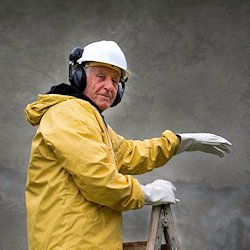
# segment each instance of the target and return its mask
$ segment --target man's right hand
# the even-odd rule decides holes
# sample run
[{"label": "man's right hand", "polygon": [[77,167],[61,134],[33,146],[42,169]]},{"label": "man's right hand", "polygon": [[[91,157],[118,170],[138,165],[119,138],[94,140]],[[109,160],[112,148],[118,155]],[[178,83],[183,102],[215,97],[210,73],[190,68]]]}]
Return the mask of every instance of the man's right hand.
[{"label": "man's right hand", "polygon": [[146,185],[141,185],[143,196],[145,200],[145,204],[147,205],[151,205],[155,206],[157,205],[171,203],[175,203],[179,201],[179,200],[175,198],[175,194],[176,188],[172,183],[166,180],[158,179],[154,181],[153,182]]}]

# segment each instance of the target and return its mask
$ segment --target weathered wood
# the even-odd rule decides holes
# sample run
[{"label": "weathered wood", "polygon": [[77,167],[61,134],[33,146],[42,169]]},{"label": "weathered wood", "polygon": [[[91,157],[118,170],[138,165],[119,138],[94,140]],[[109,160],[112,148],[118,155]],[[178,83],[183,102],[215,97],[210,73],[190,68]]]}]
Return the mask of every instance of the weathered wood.
[{"label": "weathered wood", "polygon": [[153,206],[151,211],[151,215],[149,229],[148,237],[147,242],[147,250],[154,250],[157,240],[158,229],[160,221],[160,218],[161,206]]},{"label": "weathered wood", "polygon": [[166,244],[170,250],[171,249],[180,250],[180,246],[177,235],[176,227],[175,227],[173,218],[171,210],[170,205],[164,205],[163,209],[164,209],[165,216],[167,220],[166,223],[167,223],[165,227],[164,228],[164,234],[166,242]]},{"label": "weathered wood", "polygon": [[[129,242],[123,243],[123,250],[144,250],[146,249],[147,241],[142,241],[144,242]],[[162,245],[161,248],[161,250],[167,250],[169,249],[165,246],[167,245]]]},{"label": "weathered wood", "polygon": [[[151,215],[149,229],[148,237],[147,241],[139,242],[133,242],[123,243],[123,249],[126,250],[180,250],[180,245],[178,240],[177,233],[175,226],[170,206],[170,203],[165,205],[153,206],[151,211]],[[162,245],[161,244],[163,234],[165,238],[166,244]]]},{"label": "weathered wood", "polygon": [[[150,223],[149,229],[149,233],[147,243],[147,250],[157,250],[161,249],[174,250],[180,250],[180,245],[178,239],[176,230],[170,206],[170,204],[165,204],[167,205],[162,205],[156,206],[152,208]],[[161,245],[162,237],[163,233],[165,238],[166,243],[165,245]]]},{"label": "weathered wood", "polygon": [[145,250],[146,248],[147,242],[145,241],[141,242],[129,242],[123,243],[123,250]]}]

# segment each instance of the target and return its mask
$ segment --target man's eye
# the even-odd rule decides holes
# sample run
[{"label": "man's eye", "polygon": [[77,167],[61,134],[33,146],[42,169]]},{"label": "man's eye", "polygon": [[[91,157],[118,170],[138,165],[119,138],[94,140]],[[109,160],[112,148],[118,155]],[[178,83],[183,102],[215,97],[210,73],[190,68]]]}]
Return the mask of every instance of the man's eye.
[{"label": "man's eye", "polygon": [[116,80],[112,80],[112,83],[116,90],[118,88],[119,82]]},{"label": "man's eye", "polygon": [[106,79],[105,78],[105,76],[103,75],[98,75],[98,78],[102,80]]}]

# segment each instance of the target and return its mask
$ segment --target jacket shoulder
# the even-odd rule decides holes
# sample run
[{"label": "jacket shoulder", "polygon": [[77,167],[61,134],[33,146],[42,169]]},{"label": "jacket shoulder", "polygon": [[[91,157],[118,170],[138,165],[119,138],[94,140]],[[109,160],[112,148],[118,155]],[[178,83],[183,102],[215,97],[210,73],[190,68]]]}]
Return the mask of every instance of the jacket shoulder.
[{"label": "jacket shoulder", "polygon": [[47,113],[49,114],[47,115],[53,115],[59,117],[61,116],[63,119],[67,119],[67,117],[75,118],[76,119],[80,119],[92,116],[96,116],[96,112],[97,114],[99,112],[88,102],[80,99],[74,98],[76,99],[70,99],[66,101],[60,103],[50,108]]},{"label": "jacket shoulder", "polygon": [[40,128],[41,132],[49,133],[49,131],[60,128],[67,127],[71,127],[74,123],[74,127],[81,126],[84,124],[94,126],[99,126],[99,112],[91,104],[86,101],[80,99],[74,98],[76,99],[70,99],[66,101],[57,104],[50,108],[44,115],[42,119],[40,124]]}]

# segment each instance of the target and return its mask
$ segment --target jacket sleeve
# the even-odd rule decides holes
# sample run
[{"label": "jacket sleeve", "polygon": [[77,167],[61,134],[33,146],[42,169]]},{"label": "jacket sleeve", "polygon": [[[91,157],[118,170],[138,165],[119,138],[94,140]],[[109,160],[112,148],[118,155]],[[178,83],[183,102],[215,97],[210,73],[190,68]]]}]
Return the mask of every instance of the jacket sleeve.
[{"label": "jacket sleeve", "polygon": [[50,109],[45,115],[41,122],[41,129],[44,139],[52,149],[56,157],[58,162],[71,176],[85,198],[92,202],[121,211],[140,208],[144,205],[144,200],[139,182],[131,176],[119,173],[116,167],[115,157],[108,151],[110,150],[103,140],[104,134],[97,120],[96,115],[97,111],[86,110],[82,106],[71,101],[69,105],[60,104]]},{"label": "jacket sleeve", "polygon": [[109,127],[109,132],[114,150],[117,158],[119,172],[125,174],[141,174],[151,170],[154,168],[159,167],[163,165],[168,162],[177,151],[180,143],[178,138],[171,130],[167,130],[162,133],[161,137],[148,139],[142,141],[138,140],[127,140],[123,137],[117,134]]}]

